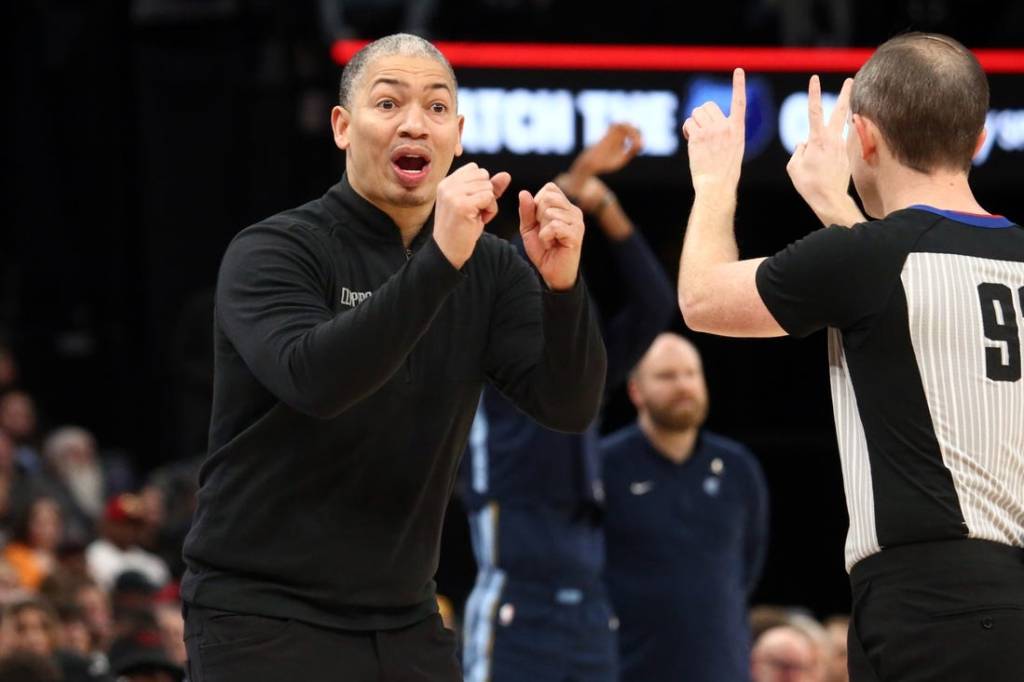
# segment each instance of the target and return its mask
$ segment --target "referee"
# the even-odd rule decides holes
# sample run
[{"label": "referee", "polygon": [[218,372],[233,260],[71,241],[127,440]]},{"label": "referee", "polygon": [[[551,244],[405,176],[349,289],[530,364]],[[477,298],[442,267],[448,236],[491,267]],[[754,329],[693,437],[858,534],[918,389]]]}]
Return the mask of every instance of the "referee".
[{"label": "referee", "polygon": [[[680,305],[689,327],[730,336],[804,336],[827,326],[833,400],[850,522],[845,554],[854,596],[848,661],[853,682],[1018,682],[1024,679],[1024,393],[1021,328],[1024,322],[1024,229],[1007,219],[984,211],[967,183],[971,160],[982,141],[990,91],[976,57],[953,38],[915,32],[882,44],[844,89],[830,122],[823,121],[818,80],[811,79],[809,140],[795,152],[788,169],[797,189],[826,226],[768,259],[739,261],[732,227],[743,151],[745,100],[742,70],[735,71],[731,114],[727,117],[713,104],[702,105],[684,124],[695,196],[683,249],[680,277]],[[865,220],[847,193],[850,172],[870,220]],[[846,144],[841,135],[850,109],[853,123]]]}]

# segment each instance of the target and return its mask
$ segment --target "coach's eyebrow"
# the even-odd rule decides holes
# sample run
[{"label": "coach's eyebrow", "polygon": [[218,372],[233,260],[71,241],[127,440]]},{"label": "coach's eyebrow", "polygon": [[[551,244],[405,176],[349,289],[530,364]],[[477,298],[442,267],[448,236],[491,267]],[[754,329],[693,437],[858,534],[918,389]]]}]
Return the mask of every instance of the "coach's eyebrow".
[{"label": "coach's eyebrow", "polygon": [[[411,86],[407,81],[391,77],[382,76],[375,79],[370,86],[371,89],[379,85],[388,85],[408,90]],[[424,91],[441,90],[447,91],[449,94],[453,94],[453,90],[449,84],[442,81],[429,84],[424,87]]]},{"label": "coach's eyebrow", "polygon": [[388,77],[377,77],[371,84],[371,88],[381,84],[394,86],[402,88],[408,88],[409,84],[405,81],[399,79]]},{"label": "coach's eyebrow", "polygon": [[446,91],[450,94],[452,94],[452,90],[449,84],[444,82],[437,82],[426,86],[425,90],[436,90],[441,89]]}]

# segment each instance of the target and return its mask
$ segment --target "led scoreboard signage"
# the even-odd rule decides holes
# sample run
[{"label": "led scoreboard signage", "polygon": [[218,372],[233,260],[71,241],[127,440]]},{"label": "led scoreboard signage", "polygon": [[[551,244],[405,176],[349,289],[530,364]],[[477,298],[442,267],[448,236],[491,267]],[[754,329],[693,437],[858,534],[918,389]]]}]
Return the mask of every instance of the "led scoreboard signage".
[{"label": "led scoreboard signage", "polygon": [[[745,183],[775,184],[787,182],[784,168],[790,153],[807,135],[806,90],[809,74],[822,75],[826,117],[844,78],[853,74],[872,52],[867,49],[638,46],[630,45],[576,45],[438,42],[438,46],[453,64],[459,81],[459,109],[466,119],[463,142],[467,156],[494,170],[502,169],[528,177],[548,178],[565,167],[580,149],[598,139],[612,121],[629,121],[642,131],[645,144],[644,154],[624,171],[617,182],[674,186],[688,183],[684,141],[679,130],[691,109],[711,99],[728,111],[732,68],[742,65],[747,71],[747,141]],[[1024,50],[980,50],[975,52],[989,76],[992,91],[986,142],[977,155],[972,180],[980,186],[1003,187],[1018,185],[1024,163]],[[365,41],[337,41],[331,51],[336,62],[343,65]]]}]

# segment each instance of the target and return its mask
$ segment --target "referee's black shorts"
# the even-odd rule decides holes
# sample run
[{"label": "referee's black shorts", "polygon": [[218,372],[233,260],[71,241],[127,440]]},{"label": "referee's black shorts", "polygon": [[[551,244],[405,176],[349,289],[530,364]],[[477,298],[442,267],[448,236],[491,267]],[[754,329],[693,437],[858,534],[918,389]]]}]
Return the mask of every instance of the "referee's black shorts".
[{"label": "referee's black shorts", "polygon": [[849,636],[850,682],[1024,682],[1024,549],[982,540],[962,539],[892,547],[856,563],[851,573],[853,608]]},{"label": "referee's black shorts", "polygon": [[402,629],[381,631],[347,631],[327,629],[296,621],[240,614],[186,605],[185,643],[188,655],[189,682],[382,682],[462,682],[454,634],[443,626],[439,615],[433,614],[425,620]]}]

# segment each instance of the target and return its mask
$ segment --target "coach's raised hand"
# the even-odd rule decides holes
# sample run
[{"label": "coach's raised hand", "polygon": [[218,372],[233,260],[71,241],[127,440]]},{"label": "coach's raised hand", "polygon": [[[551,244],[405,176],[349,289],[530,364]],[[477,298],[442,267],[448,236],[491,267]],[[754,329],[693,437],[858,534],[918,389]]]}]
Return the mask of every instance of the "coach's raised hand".
[{"label": "coach's raised hand", "polygon": [[864,217],[849,194],[851,170],[848,145],[843,133],[849,114],[853,79],[846,79],[827,125],[824,120],[820,80],[815,74],[810,80],[808,94],[809,135],[807,141],[798,145],[786,168],[794,187],[824,225],[837,224],[848,226],[863,221]]},{"label": "coach's raised hand", "polygon": [[506,172],[500,172],[492,176],[484,169],[472,162],[461,167],[442,180],[438,185],[433,236],[442,252],[455,268],[460,268],[470,258],[486,224],[492,220],[498,211],[497,201],[508,187],[512,177]]},{"label": "coach's raised hand", "polygon": [[573,287],[577,279],[584,229],[583,215],[581,210],[570,202],[556,184],[548,182],[535,196],[524,190],[519,193],[520,232],[527,255],[550,289],[556,291],[567,290]]},{"label": "coach's raised hand", "polygon": [[742,69],[738,68],[734,70],[730,112],[727,117],[714,102],[708,102],[696,108],[683,125],[683,133],[688,142],[688,152],[691,175],[694,188],[697,192],[710,189],[734,192],[739,181],[745,141],[745,114],[746,108],[745,75]]}]

